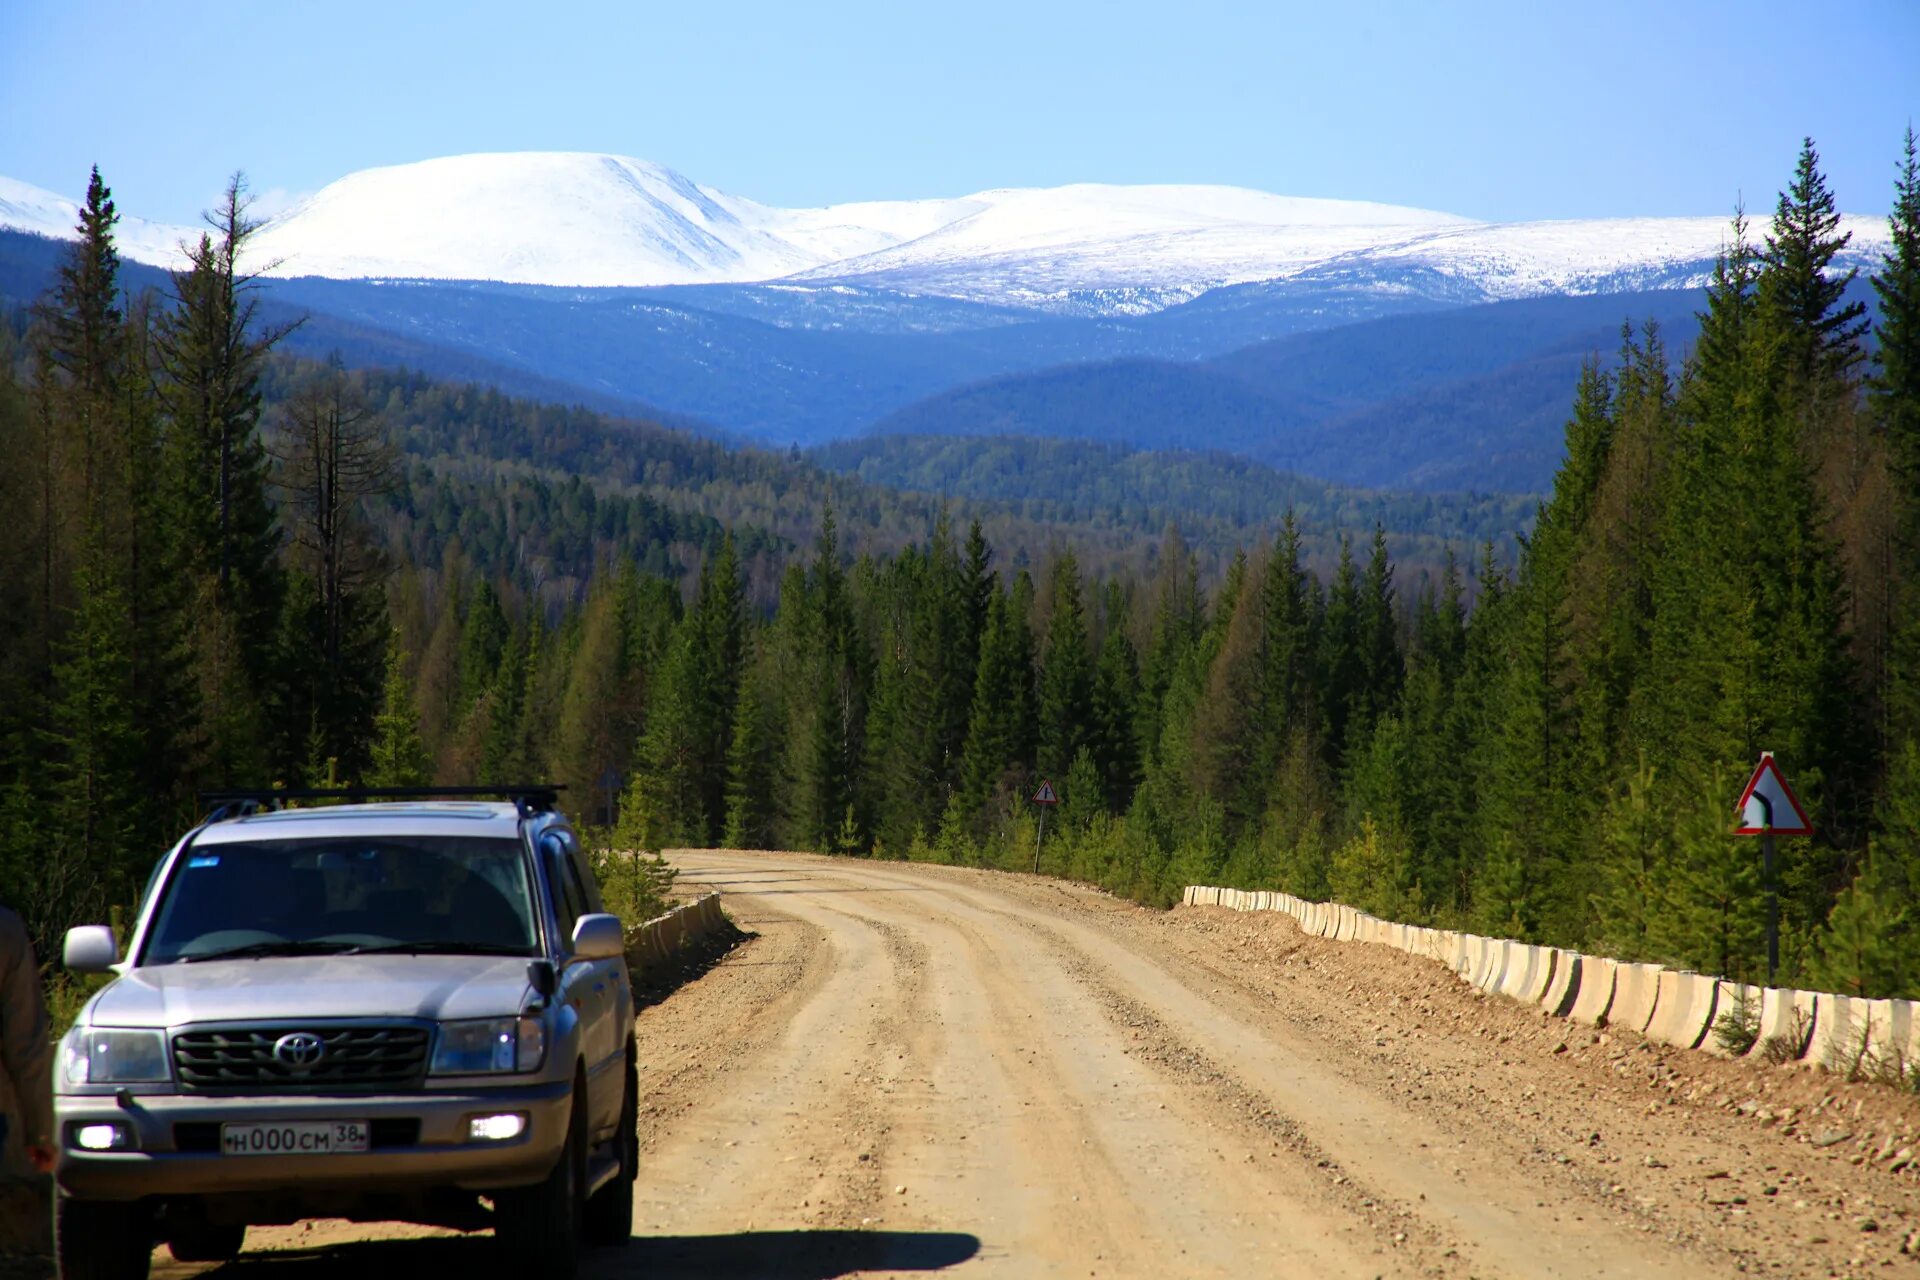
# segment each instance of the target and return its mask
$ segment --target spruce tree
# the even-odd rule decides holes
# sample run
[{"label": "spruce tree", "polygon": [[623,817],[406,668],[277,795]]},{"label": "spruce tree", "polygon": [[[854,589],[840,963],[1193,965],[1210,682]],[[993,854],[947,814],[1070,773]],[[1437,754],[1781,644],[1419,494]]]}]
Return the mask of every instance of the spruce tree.
[{"label": "spruce tree", "polygon": [[1298,730],[1314,727],[1315,661],[1317,631],[1311,580],[1303,565],[1301,532],[1293,510],[1288,508],[1274,546],[1260,594],[1263,609],[1264,653],[1265,667],[1261,702],[1266,711],[1267,759],[1277,759],[1283,744]]},{"label": "spruce tree", "polygon": [[1873,282],[1880,303],[1873,371],[1868,383],[1868,406],[1886,441],[1894,501],[1893,552],[1887,559],[1890,574],[1892,671],[1888,693],[1888,736],[1893,745],[1920,740],[1920,171],[1913,128],[1907,127],[1890,222],[1891,246]]},{"label": "spruce tree", "polygon": [[1353,558],[1351,539],[1343,534],[1335,576],[1328,589],[1325,610],[1320,629],[1320,650],[1317,667],[1324,723],[1323,744],[1328,765],[1337,771],[1344,762],[1354,711],[1367,707],[1367,655],[1360,582]]},{"label": "spruce tree", "polygon": [[1139,715],[1140,679],[1138,656],[1124,628],[1110,610],[1108,628],[1094,673],[1091,707],[1092,724],[1090,746],[1094,766],[1100,778],[1107,812],[1117,814],[1127,810],[1140,778],[1139,744],[1136,727]]},{"label": "spruce tree", "polygon": [[990,600],[982,639],[980,660],[970,710],[968,735],[963,764],[964,789],[970,805],[977,813],[1007,785],[1017,789],[1023,784],[1027,765],[1026,744],[1031,740],[1033,679],[1027,644],[1016,630],[1025,628],[1008,597],[997,592]]},{"label": "spruce tree", "polygon": [[1037,766],[1042,776],[1063,780],[1075,757],[1090,738],[1092,727],[1093,670],[1080,580],[1076,558],[1069,550],[1055,560],[1049,582],[1050,610],[1046,645],[1039,678]]},{"label": "spruce tree", "polygon": [[723,845],[732,848],[769,848],[774,838],[774,708],[766,690],[762,659],[751,657],[744,662],[742,682],[736,703],[733,733],[727,756],[727,804],[722,836]]},{"label": "spruce tree", "polygon": [[119,256],[113,239],[118,213],[96,165],[76,227],[77,238],[61,259],[50,296],[36,308],[43,353],[56,375],[59,407],[78,446],[80,471],[80,516],[103,527],[119,492],[105,484],[111,471],[114,398],[124,370],[123,326],[118,285]]},{"label": "spruce tree", "polygon": [[268,491],[268,460],[259,433],[265,360],[291,325],[264,326],[257,318],[257,278],[239,265],[258,224],[249,217],[244,178],[235,174],[218,209],[207,216],[212,230],[190,249],[188,269],[174,273],[174,304],[157,326],[156,352],[167,415],[167,453],[162,477],[175,530],[176,573],[210,584],[201,594],[222,616],[209,625],[224,639],[195,646],[203,687],[221,691],[222,704],[210,708],[208,769],[217,779],[255,774],[267,764],[270,745],[245,728],[240,706],[267,692],[275,680],[284,582],[277,556],[280,537]]},{"label": "spruce tree", "polygon": [[1766,238],[1761,300],[1777,314],[1786,341],[1782,356],[1789,378],[1800,387],[1845,380],[1865,356],[1860,342],[1868,328],[1863,301],[1842,302],[1858,271],[1832,272],[1833,262],[1851,241],[1851,233],[1840,231],[1840,213],[1827,185],[1811,138],[1805,138],[1791,185],[1780,194],[1771,232]]},{"label": "spruce tree", "polygon": [[420,735],[418,713],[414,703],[411,685],[405,674],[406,655],[401,651],[398,634],[393,634],[388,642],[381,706],[373,725],[373,739],[364,781],[370,787],[418,787],[431,783],[431,765]]},{"label": "spruce tree", "polygon": [[129,702],[131,666],[126,647],[125,599],[98,555],[83,556],[75,576],[76,606],[54,670],[55,702],[47,742],[55,817],[51,856],[40,861],[36,900],[27,905],[36,919],[103,919],[108,907],[134,901],[141,849],[133,843],[135,818],[143,801],[138,789],[141,738]]}]

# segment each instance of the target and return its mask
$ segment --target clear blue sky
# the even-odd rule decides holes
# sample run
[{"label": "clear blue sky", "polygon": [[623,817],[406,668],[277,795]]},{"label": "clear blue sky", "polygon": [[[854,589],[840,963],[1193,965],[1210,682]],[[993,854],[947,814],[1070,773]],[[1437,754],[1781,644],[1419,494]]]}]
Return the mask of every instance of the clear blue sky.
[{"label": "clear blue sky", "polygon": [[1383,200],[1491,219],[1727,212],[1738,193],[1764,213],[1790,171],[1802,133],[1814,135],[1843,208],[1885,212],[1901,133],[1920,113],[1920,0],[1719,4],[1614,0],[1448,3],[1432,0],[1225,4],[1207,0],[971,0],[961,4],[818,0],[436,3],[420,0],[189,3],[182,0],[0,0],[0,173],[76,196],[97,161],[128,213],[189,222],[237,167],[264,193],[307,193],[354,169],[470,151],[540,149],[609,151],[655,160],[730,192],[788,206],[1068,182],[1225,182],[1290,194]]}]

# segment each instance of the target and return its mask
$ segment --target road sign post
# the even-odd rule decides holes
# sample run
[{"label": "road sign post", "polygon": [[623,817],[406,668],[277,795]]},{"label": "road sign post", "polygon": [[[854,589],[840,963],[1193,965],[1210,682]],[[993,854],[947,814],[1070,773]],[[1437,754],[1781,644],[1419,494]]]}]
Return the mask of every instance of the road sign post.
[{"label": "road sign post", "polygon": [[1058,797],[1049,780],[1043,779],[1031,799],[1040,811],[1036,842],[1034,864],[1034,873],[1038,874],[1046,817],[1048,810],[1059,803]]},{"label": "road sign post", "polygon": [[1811,822],[1778,766],[1771,751],[1762,752],[1759,762],[1740,799],[1741,824],[1733,834],[1761,837],[1764,885],[1767,896],[1767,983],[1772,987],[1777,973],[1779,942],[1775,839],[1777,835],[1810,836],[1815,832]]}]

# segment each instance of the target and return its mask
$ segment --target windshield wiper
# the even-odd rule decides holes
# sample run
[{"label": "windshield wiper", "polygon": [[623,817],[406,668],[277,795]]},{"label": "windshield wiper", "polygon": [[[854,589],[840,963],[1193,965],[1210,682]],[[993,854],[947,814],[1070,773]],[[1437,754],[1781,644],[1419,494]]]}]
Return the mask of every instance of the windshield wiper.
[{"label": "windshield wiper", "polygon": [[440,941],[412,941],[368,946],[353,946],[343,953],[356,955],[395,954],[483,955],[494,956],[527,956],[531,954],[530,947],[478,942]]},{"label": "windshield wiper", "polygon": [[312,940],[282,940],[259,942],[216,951],[183,955],[176,958],[176,962],[185,963],[240,958],[253,958],[279,956],[329,955],[355,950],[354,944]]}]

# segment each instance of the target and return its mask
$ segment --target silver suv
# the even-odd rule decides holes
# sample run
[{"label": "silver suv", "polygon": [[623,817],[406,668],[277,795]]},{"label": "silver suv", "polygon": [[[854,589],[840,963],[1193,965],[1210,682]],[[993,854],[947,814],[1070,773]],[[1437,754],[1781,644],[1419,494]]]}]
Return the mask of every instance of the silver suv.
[{"label": "silver suv", "polygon": [[110,928],[86,925],[67,934],[64,959],[71,970],[117,974],[88,1004],[61,1046],[54,1088],[58,1152],[55,1233],[60,1274],[80,1280],[145,1277],[156,1240],[183,1261],[221,1261],[240,1252],[247,1226],[318,1217],[409,1221],[472,1230],[491,1226],[519,1269],[562,1278],[574,1273],[580,1240],[612,1245],[629,1238],[637,1161],[634,1008],[619,919],[604,912],[578,838],[554,806],[553,788],[474,792],[512,797],[509,803],[422,800],[283,810],[284,792],[234,796],[163,858],[149,884],[123,961]]}]

